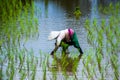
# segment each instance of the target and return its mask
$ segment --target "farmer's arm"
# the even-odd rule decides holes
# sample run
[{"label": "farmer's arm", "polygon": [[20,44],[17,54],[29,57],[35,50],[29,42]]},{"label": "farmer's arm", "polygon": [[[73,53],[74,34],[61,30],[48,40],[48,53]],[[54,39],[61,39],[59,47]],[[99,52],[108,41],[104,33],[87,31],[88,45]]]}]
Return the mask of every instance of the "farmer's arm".
[{"label": "farmer's arm", "polygon": [[56,46],[58,46],[62,43],[61,42],[65,37],[65,33],[63,32],[61,32],[57,39],[57,43]]},{"label": "farmer's arm", "polygon": [[51,52],[51,56],[52,55],[56,52],[60,45],[62,40],[64,39],[65,35],[62,31],[57,38],[54,50]]},{"label": "farmer's arm", "polygon": [[53,55],[57,50],[59,46],[55,46],[54,50],[51,52],[51,55]]}]

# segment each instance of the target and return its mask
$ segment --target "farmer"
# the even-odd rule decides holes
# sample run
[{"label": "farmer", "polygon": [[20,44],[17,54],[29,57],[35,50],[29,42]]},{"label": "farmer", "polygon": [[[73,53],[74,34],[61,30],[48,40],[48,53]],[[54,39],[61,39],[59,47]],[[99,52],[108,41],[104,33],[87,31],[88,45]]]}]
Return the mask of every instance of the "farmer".
[{"label": "farmer", "polygon": [[65,51],[66,51],[70,45],[72,45],[76,48],[77,48],[80,53],[81,56],[83,53],[83,52],[79,44],[76,33],[75,32],[73,29],[64,29],[66,30],[56,31],[51,31],[51,32],[48,37],[48,40],[51,40],[56,39],[55,47],[53,51],[51,53],[52,56],[57,50],[61,45],[62,47],[64,52]]}]

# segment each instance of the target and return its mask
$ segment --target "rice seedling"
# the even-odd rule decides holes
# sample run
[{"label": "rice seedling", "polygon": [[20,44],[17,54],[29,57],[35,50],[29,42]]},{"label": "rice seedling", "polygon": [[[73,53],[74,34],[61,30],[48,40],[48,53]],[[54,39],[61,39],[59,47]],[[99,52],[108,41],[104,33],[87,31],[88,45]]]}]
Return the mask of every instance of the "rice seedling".
[{"label": "rice seedling", "polygon": [[27,72],[29,78],[30,76],[29,77],[30,69],[30,58],[28,54],[27,57],[27,61],[26,59],[27,67]]},{"label": "rice seedling", "polygon": [[[83,55],[83,62],[82,60],[84,67],[82,71],[83,71],[83,75],[84,73],[88,79],[93,79],[94,80],[94,69],[96,66],[96,62],[94,65],[94,60],[92,60],[93,58],[91,57],[94,57],[92,53],[88,52],[90,53],[87,55]],[[93,66],[92,67],[92,65],[93,65]]]},{"label": "rice seedling", "polygon": [[36,73],[37,63],[37,57],[33,65],[32,66],[32,78],[30,79],[35,80]]},{"label": "rice seedling", "polygon": [[0,79],[2,80],[3,76],[3,59],[0,55]]},{"label": "rice seedling", "polygon": [[109,57],[112,57],[110,58],[112,69],[113,67],[114,79],[115,80],[119,80],[119,72],[120,74],[119,70],[119,66],[118,59],[117,55],[113,54]]},{"label": "rice seedling", "polygon": [[72,78],[77,80],[77,76],[76,75],[79,62],[81,58],[74,54],[73,56],[68,56],[68,54],[62,53],[63,54],[59,57],[55,55],[53,57],[52,65],[53,65],[51,70],[50,70],[52,73],[53,79],[57,80],[55,79],[57,79],[57,76],[59,76],[59,73],[62,73],[62,78],[66,80],[72,79],[71,78],[72,76]]},{"label": "rice seedling", "polygon": [[13,80],[14,78],[15,70],[14,57],[14,56],[11,52],[11,54],[8,64],[6,72],[7,75],[9,80]]},{"label": "rice seedling", "polygon": [[40,49],[39,54],[40,60],[39,58],[40,62],[39,60],[40,64],[39,66],[41,67],[43,58],[42,55],[42,51]]},{"label": "rice seedling", "polygon": [[24,70],[26,69],[23,68],[20,73],[20,80],[25,80],[25,79],[27,75],[25,71]]},{"label": "rice seedling", "polygon": [[[29,70],[30,66],[28,56],[26,61],[26,53],[29,53],[29,51],[27,52],[25,51],[24,44],[29,38],[37,37],[38,31],[37,24],[38,26],[37,18],[35,18],[34,13],[34,3],[32,2],[27,1],[23,2],[23,0],[6,0],[8,1],[1,0],[0,3],[0,21],[1,19],[0,25],[1,29],[0,30],[0,52],[2,55],[0,57],[3,57],[0,59],[1,71],[0,75],[1,80],[6,78],[3,77],[7,77],[7,79],[8,79],[13,80],[17,71],[21,74],[20,79],[24,80],[25,79],[27,74],[25,70],[26,68],[25,64],[27,63],[27,68],[29,74]],[[31,74],[33,74],[33,78],[31,79],[35,79],[36,67],[36,65],[35,64],[33,70],[35,71]],[[3,68],[3,67],[6,67],[4,71]],[[4,73],[5,70],[5,75]],[[29,23],[30,21],[30,25]],[[23,47],[22,45],[23,43]]]},{"label": "rice seedling", "polygon": [[47,80],[46,77],[47,73],[46,75],[47,69],[48,57],[46,54],[42,63],[43,76],[43,80]]},{"label": "rice seedling", "polygon": [[109,15],[107,14],[112,15],[118,15],[120,10],[120,2],[115,3],[117,4],[110,3],[109,5],[104,6],[100,5],[99,7],[99,11],[103,13],[104,14]]},{"label": "rice seedling", "polygon": [[[86,20],[85,25],[85,29],[87,30],[88,34],[88,40],[91,45],[92,46],[93,46],[95,53],[95,55],[93,55],[93,52],[91,53],[92,55],[89,56],[89,55],[83,57],[83,64],[85,68],[83,70],[83,75],[87,75],[85,76],[89,79],[102,79],[102,80],[107,78],[107,76],[108,76],[108,79],[113,79],[113,77],[114,77],[115,80],[118,80],[119,78],[119,67],[120,67],[118,62],[119,62],[118,58],[118,54],[119,52],[118,48],[120,44],[118,41],[119,41],[118,34],[116,33],[119,33],[119,29],[118,27],[120,24],[118,22],[120,18],[119,19],[118,4],[120,3],[117,3],[116,6],[113,6],[113,4],[110,4],[108,8],[109,8],[109,12],[108,10],[106,14],[111,14],[111,15],[108,20],[103,19],[98,21],[99,20],[94,19],[92,24],[90,26],[90,21],[88,20]],[[88,65],[94,65],[90,62],[93,61],[94,61],[94,63],[95,67],[93,68],[90,66]],[[90,58],[94,56],[95,58],[95,60]],[[115,75],[113,76],[111,77],[107,74],[113,75]],[[118,8],[116,9],[114,11],[114,8]],[[95,73],[95,69],[97,70]],[[111,71],[111,73],[108,72]],[[116,12],[118,13],[113,13]],[[93,70],[93,75],[92,73]],[[95,75],[98,74],[100,75]],[[105,9],[107,9],[106,7]]]}]

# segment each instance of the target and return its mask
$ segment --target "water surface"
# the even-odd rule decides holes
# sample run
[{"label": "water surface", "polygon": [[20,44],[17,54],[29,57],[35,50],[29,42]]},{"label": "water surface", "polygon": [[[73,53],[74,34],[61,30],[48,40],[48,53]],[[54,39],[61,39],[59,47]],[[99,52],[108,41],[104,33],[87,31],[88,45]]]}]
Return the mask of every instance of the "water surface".
[{"label": "water surface", "polygon": [[[36,9],[35,14],[38,18],[39,22],[39,38],[36,40],[30,40],[26,45],[26,46],[28,49],[32,48],[36,54],[41,50],[42,52],[49,53],[53,50],[54,46],[55,40],[51,41],[48,41],[48,38],[47,38],[50,32],[51,31],[58,30],[56,31],[62,30],[68,28],[72,28],[76,31],[80,45],[83,50],[83,51],[89,48],[90,47],[87,41],[86,36],[87,38],[86,32],[83,26],[86,18],[93,18],[93,16],[94,16],[98,17],[99,15],[95,13],[99,13],[98,12],[97,10],[98,9],[94,10],[95,6],[97,8],[97,1],[95,4],[94,1],[94,0],[91,2],[91,0],[76,0],[72,1],[64,0],[36,0],[35,3],[35,7]],[[79,7],[82,14],[80,18],[77,21],[74,14],[74,12],[76,7]],[[70,50],[73,51],[77,51],[74,47],[70,47]],[[92,3],[92,7],[91,5]]]}]

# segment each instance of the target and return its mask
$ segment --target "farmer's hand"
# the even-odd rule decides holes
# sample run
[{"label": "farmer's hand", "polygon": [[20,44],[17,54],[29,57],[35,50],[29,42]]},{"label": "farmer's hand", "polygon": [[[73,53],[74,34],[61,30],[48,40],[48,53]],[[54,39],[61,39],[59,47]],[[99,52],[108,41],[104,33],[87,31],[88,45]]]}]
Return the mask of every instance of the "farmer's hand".
[{"label": "farmer's hand", "polygon": [[51,54],[52,56],[54,53],[54,51],[52,51]]}]

